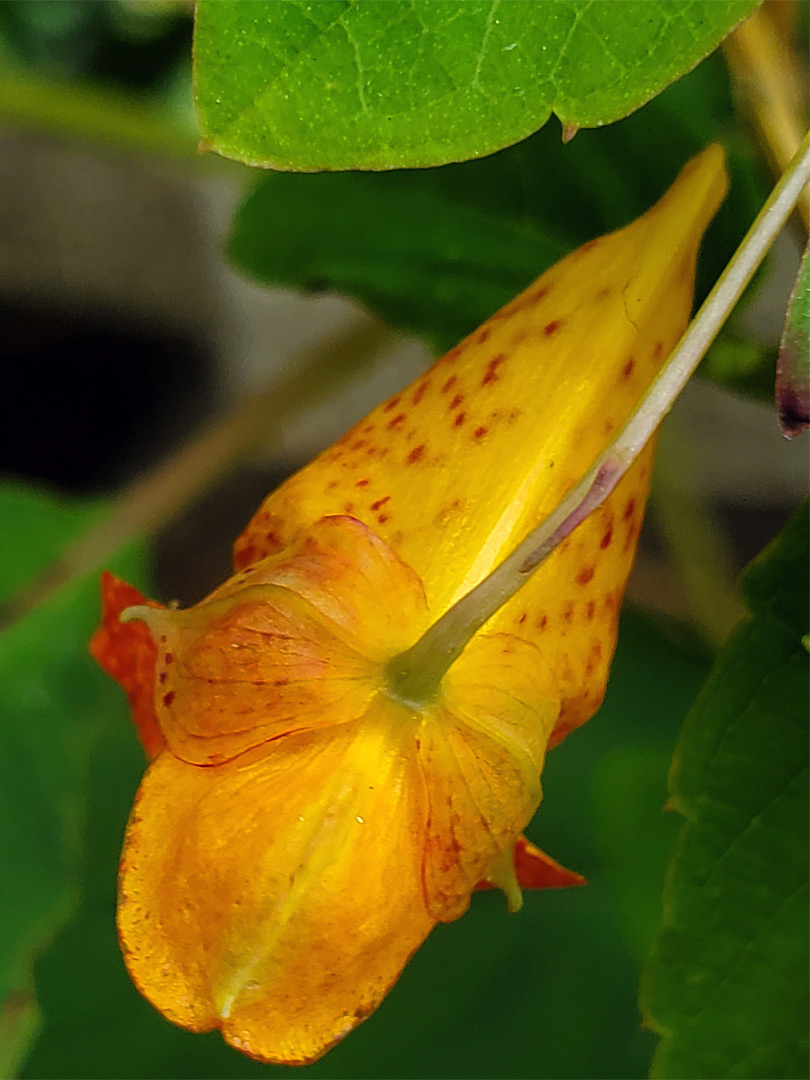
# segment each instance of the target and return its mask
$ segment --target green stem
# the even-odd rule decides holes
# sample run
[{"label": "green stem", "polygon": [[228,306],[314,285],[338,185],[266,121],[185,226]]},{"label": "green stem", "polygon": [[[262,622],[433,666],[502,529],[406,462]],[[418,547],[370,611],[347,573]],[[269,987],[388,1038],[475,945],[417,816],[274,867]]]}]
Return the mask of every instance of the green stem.
[{"label": "green stem", "polygon": [[566,498],[488,576],[442,615],[410,649],[396,657],[388,667],[390,692],[408,702],[422,702],[435,696],[445,673],[462,652],[471,638],[526,582],[552,552],[587,516],[604,502],[638,456],[675,401],[722,326],[793,209],[810,176],[810,132],[785,171],[720,278],[630,419]]}]

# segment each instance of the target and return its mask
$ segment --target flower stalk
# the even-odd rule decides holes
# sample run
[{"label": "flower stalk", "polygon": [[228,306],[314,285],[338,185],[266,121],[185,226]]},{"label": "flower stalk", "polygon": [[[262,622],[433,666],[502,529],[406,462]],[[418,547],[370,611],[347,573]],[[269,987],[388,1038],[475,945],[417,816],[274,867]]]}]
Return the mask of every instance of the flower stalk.
[{"label": "flower stalk", "polygon": [[580,481],[558,505],[489,575],[447,610],[410,649],[392,660],[388,669],[389,691],[401,700],[416,704],[434,699],[447,669],[457,660],[472,637],[524,585],[549,556],[610,495],[664,419],[722,327],[793,210],[810,177],[810,131],[790,164],[783,174],[727,266],[633,414]]}]

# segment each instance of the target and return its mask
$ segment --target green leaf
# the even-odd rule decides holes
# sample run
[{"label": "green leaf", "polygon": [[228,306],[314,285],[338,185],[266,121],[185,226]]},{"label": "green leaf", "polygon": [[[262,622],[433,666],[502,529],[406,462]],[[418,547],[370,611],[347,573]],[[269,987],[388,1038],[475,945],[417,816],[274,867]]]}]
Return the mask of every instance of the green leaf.
[{"label": "green leaf", "polygon": [[[0,819],[5,824],[0,831],[0,1004],[1,1076],[13,1075],[39,1023],[32,988],[32,963],[74,911],[79,898],[79,869],[83,835],[87,762],[97,731],[96,716],[118,706],[118,692],[93,665],[87,653],[87,640],[98,618],[98,583],[87,578],[69,584],[28,616],[5,629],[0,639]],[[59,555],[65,544],[99,517],[100,504],[68,503],[22,487],[7,485],[0,488],[0,533],[4,558],[0,564],[0,600],[5,600]],[[140,573],[142,556],[136,551],[117,561],[126,573]]]},{"label": "green leaf", "polygon": [[615,893],[629,943],[639,964],[644,962],[660,927],[661,915],[661,898],[667,862],[681,823],[677,815],[665,812],[667,777],[672,751],[671,744],[632,745],[620,748],[600,760],[594,776],[594,812],[595,828],[606,855],[608,881]]},{"label": "green leaf", "polygon": [[728,389],[757,399],[765,403],[771,403],[773,399],[773,377],[776,349],[774,344],[768,344],[752,337],[739,317],[745,305],[745,301],[725,325],[716,341],[710,347],[699,368],[700,375],[722,385]]},{"label": "green leaf", "polygon": [[538,266],[549,266],[565,254],[568,246],[532,225],[471,205],[453,204],[444,193],[399,174],[318,174],[314,175],[277,174],[257,189],[240,210],[228,254],[257,279],[315,289],[330,287],[360,298],[392,325],[424,334],[428,339],[449,346],[482,321],[481,312],[493,313],[537,275]]},{"label": "green leaf", "polygon": [[806,507],[744,574],[743,590],[752,615],[725,646],[685,723],[676,751],[670,784],[672,803],[686,818],[670,868],[664,900],[664,925],[643,980],[642,1000],[650,1025],[663,1036],[653,1067],[653,1077],[690,1078],[736,1077],[800,1078],[808,1075],[808,919],[808,741],[807,650],[803,641],[808,629],[808,532]]},{"label": "green leaf", "polygon": [[776,402],[783,433],[788,437],[794,437],[810,426],[810,244],[803,256],[789,302],[777,366],[776,387]]},{"label": "green leaf", "polygon": [[198,0],[195,39],[195,98],[204,142],[217,152],[249,164],[303,171],[426,167],[485,155],[523,139],[542,126],[554,112],[567,127],[597,127],[627,115],[697,64],[756,6],[756,0],[677,0],[616,3],[611,0],[563,0],[541,4],[533,0],[283,0]]},{"label": "green leaf", "polygon": [[[348,293],[372,307],[395,326],[418,334],[441,350],[451,347],[569,250],[591,238],[627,223],[643,212],[665,191],[685,161],[711,141],[722,140],[728,147],[732,189],[704,243],[699,292],[704,293],[720,273],[761,205],[765,187],[753,154],[737,126],[726,70],[720,57],[713,57],[633,116],[608,128],[583,132],[566,146],[549,127],[521,144],[479,161],[427,170],[311,175],[268,173],[237,213],[228,252],[237,267],[264,283],[308,289],[329,288]],[[722,373],[733,378],[734,363]]]}]

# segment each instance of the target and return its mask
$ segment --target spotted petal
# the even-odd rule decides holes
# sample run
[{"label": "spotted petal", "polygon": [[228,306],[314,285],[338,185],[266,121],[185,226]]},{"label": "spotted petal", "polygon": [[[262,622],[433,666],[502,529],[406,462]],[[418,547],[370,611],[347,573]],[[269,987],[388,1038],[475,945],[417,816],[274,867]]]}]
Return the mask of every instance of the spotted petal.
[{"label": "spotted petal", "polygon": [[[688,164],[669,191],[647,214],[623,229],[589,243],[557,264],[413,383],[374,411],[327,451],[270,495],[235,546],[235,563],[241,567],[286,544],[313,521],[328,513],[350,513],[376,531],[421,577],[434,619],[485,576],[558,502],[591,465],[632,412],[687,325],[692,303],[695,263],[700,239],[727,189],[723,150],[713,145]],[[650,446],[599,512],[587,521],[490,625],[540,644],[562,690],[563,704],[556,739],[591,715],[601,700],[615,640],[615,620],[642,522],[652,458]]]}]

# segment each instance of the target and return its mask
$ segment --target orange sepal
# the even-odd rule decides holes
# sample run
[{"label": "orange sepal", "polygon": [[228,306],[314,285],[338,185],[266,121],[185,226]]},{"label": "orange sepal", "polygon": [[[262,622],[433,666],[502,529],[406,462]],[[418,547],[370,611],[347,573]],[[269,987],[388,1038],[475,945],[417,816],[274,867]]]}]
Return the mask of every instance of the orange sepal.
[{"label": "orange sepal", "polygon": [[566,868],[536,846],[522,834],[516,842],[514,860],[518,882],[522,888],[531,889],[560,888],[586,885],[586,879],[581,875]]},{"label": "orange sepal", "polygon": [[90,640],[89,651],[101,668],[120,684],[126,695],[132,710],[134,724],[147,757],[151,760],[164,748],[165,741],[158,727],[154,706],[154,690],[157,650],[148,628],[141,622],[121,623],[120,616],[125,609],[137,605],[159,608],[163,605],[147,599],[134,587],[106,570],[101,576],[102,615],[101,624]]},{"label": "orange sepal", "polygon": [[[514,869],[518,884],[521,889],[534,889],[563,888],[586,885],[587,881],[583,876],[562,866],[521,834],[516,841],[514,851]],[[500,887],[492,879],[486,879],[477,883],[476,890],[488,890]]]}]

